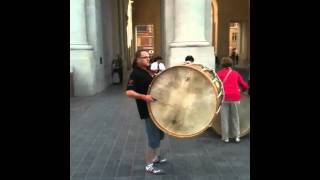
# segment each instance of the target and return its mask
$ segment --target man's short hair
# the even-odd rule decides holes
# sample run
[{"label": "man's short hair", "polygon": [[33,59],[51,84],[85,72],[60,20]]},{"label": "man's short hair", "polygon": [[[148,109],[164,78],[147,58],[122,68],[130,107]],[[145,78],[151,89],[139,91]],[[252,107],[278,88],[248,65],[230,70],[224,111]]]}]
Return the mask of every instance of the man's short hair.
[{"label": "man's short hair", "polygon": [[193,56],[189,55],[187,57],[186,55],[185,61],[189,61],[194,62],[194,60]]}]

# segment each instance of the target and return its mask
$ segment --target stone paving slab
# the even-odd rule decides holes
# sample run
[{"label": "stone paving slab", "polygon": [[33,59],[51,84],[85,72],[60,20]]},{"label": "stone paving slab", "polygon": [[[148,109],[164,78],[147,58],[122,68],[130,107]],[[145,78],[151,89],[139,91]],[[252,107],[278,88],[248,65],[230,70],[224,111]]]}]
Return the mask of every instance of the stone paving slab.
[{"label": "stone paving slab", "polygon": [[161,153],[168,158],[169,162],[160,166],[166,171],[166,175],[157,176],[144,173],[145,161],[146,137],[144,129],[144,122],[140,120],[134,100],[126,97],[123,92],[121,86],[110,86],[106,91],[91,97],[78,97],[70,98],[70,180],[146,180],[150,179],[155,180],[212,180],[250,180],[250,136],[243,137],[240,143],[225,143],[221,142],[220,137],[214,133],[212,129],[208,129],[202,134],[197,137],[182,139],[166,135],[161,145]]}]

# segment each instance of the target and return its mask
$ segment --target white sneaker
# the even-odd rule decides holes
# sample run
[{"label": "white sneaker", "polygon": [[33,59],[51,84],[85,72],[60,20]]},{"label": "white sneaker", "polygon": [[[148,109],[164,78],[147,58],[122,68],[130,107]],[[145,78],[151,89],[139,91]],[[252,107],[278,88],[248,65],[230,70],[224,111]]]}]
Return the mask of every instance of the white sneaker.
[{"label": "white sneaker", "polygon": [[240,142],[240,138],[238,136],[235,140],[236,142]]},{"label": "white sneaker", "polygon": [[229,139],[223,139],[225,140],[221,140],[224,141],[226,143],[230,142],[229,141]]},{"label": "white sneaker", "polygon": [[146,166],[145,169],[146,172],[157,175],[164,174],[165,174],[163,170],[155,167],[154,168],[153,164],[150,164]]}]

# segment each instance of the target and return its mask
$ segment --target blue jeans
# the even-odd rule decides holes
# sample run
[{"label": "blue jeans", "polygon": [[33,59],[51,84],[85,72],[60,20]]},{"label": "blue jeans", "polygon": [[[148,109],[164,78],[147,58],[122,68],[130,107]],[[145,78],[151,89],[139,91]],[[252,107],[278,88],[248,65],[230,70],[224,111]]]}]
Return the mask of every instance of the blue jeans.
[{"label": "blue jeans", "polygon": [[146,121],[145,122],[146,131],[148,139],[148,146],[153,149],[159,148],[160,146],[160,139],[161,141],[164,137],[164,134],[154,123],[150,118],[147,118],[142,120]]}]

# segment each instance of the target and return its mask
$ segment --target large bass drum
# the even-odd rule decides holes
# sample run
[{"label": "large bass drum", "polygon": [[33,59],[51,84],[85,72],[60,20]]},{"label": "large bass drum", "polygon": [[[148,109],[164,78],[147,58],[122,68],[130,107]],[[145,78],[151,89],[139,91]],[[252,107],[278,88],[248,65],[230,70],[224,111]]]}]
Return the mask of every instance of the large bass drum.
[{"label": "large bass drum", "polygon": [[157,101],[148,102],[147,104],[150,116],[158,128],[170,135],[181,138],[192,137],[198,135],[210,127],[211,127],[220,109],[223,96],[223,92],[222,83],[215,72],[215,71],[199,64],[188,64],[184,65],[180,65],[171,67],[162,72],[155,77],[149,87],[148,94],[152,95]]},{"label": "large bass drum", "polygon": [[[250,133],[250,97],[247,95],[245,95],[241,94],[241,98],[240,102],[239,111],[240,131],[240,137],[242,137]],[[219,112],[217,117],[216,115],[216,120],[214,121],[212,125],[212,129],[218,134],[221,135],[221,117]],[[234,138],[236,136],[231,133],[233,131],[229,130],[229,136],[230,138]]]}]

